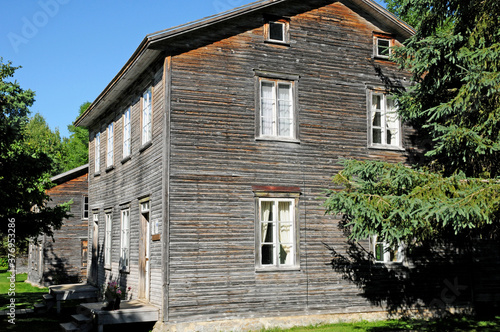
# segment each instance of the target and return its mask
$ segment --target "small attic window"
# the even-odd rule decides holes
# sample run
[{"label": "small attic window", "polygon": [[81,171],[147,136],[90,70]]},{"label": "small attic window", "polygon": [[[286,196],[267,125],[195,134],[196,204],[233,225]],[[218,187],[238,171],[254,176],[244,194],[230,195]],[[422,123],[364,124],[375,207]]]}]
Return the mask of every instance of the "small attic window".
[{"label": "small attic window", "polygon": [[394,44],[394,39],[391,35],[383,34],[379,34],[375,33],[374,36],[374,57],[377,58],[387,59],[391,56],[392,52],[391,48]]},{"label": "small attic window", "polygon": [[266,20],[265,31],[265,38],[267,42],[285,44],[289,44],[289,21],[285,19],[279,18],[272,18]]}]

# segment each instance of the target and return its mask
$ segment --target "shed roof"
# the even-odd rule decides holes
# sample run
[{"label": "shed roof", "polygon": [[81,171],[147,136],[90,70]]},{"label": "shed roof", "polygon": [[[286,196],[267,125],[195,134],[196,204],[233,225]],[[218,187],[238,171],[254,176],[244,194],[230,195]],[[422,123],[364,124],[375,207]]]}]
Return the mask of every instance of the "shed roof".
[{"label": "shed roof", "polygon": [[[169,44],[180,38],[186,37],[192,33],[199,33],[212,26],[282,3],[289,2],[293,0],[259,0],[230,10],[181,25],[149,34],[143,40],[127,62],[91,105],[87,109],[75,122],[75,126],[90,126],[113,102],[117,97],[129,87],[132,83],[166,48]],[[352,3],[358,6],[370,14],[376,19],[382,21],[401,35],[405,39],[413,35],[415,31],[412,27],[394,15],[378,4],[371,0],[348,0]]]}]

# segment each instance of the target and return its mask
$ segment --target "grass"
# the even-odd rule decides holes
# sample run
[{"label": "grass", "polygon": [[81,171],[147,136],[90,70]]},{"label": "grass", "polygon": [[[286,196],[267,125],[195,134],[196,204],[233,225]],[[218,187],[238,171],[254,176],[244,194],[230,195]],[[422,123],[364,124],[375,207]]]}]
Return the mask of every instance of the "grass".
[{"label": "grass", "polygon": [[362,322],[342,323],[326,325],[302,327],[297,327],[289,329],[269,329],[262,332],[389,332],[387,331],[396,332],[412,331],[433,332],[451,331],[456,332],[487,332],[500,331],[500,317],[496,317],[489,320],[477,320],[474,318],[461,315],[457,315],[435,320],[428,321],[418,320],[394,320],[371,322]]},{"label": "grass", "polygon": [[9,296],[10,288],[10,271],[5,273],[0,273],[0,310],[6,310],[11,298],[15,298],[16,309],[33,308],[33,303],[42,302],[43,298],[41,297],[48,292],[48,288],[41,288],[33,286],[25,281],[28,278],[26,273],[16,275],[15,290],[15,296]]}]

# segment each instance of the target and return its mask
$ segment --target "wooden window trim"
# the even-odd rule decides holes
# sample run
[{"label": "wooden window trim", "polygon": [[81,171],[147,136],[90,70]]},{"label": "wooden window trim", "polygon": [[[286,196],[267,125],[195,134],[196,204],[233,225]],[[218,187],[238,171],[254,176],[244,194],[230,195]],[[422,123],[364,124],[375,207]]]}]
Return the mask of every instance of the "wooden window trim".
[{"label": "wooden window trim", "polygon": [[[253,70],[256,78],[255,85],[256,115],[256,132],[255,134],[256,140],[289,142],[294,143],[300,143],[299,134],[299,114],[298,91],[298,86],[300,75],[287,73],[280,73],[262,70]],[[262,94],[262,82],[272,82],[275,87],[274,96],[272,97],[277,99],[277,91],[276,87],[281,83],[290,85],[292,108],[291,114],[292,118],[292,123],[290,127],[292,133],[291,137],[281,136],[277,133],[276,123],[273,127],[273,135],[263,135],[261,132],[261,118],[262,106],[261,102]],[[275,117],[272,122],[278,122]],[[273,115],[276,116],[277,113]]]},{"label": "wooden window trim", "polygon": [[97,175],[100,173],[100,132],[98,132],[95,134],[94,143],[94,174]]},{"label": "wooden window trim", "polygon": [[[299,209],[300,187],[266,186],[253,186],[255,201],[255,268],[256,272],[275,272],[300,271],[300,254]],[[293,202],[292,212],[293,214],[292,218],[293,232],[292,236],[293,240],[293,245],[294,261],[292,265],[281,265],[277,262],[272,265],[263,265],[261,262],[262,258],[261,253],[261,202],[270,201],[277,202],[284,201]]]},{"label": "wooden window trim", "polygon": [[[120,251],[119,270],[122,272],[129,272],[130,270],[130,225],[131,221],[130,208],[128,207],[121,210],[120,227]],[[127,243],[127,247],[128,263],[124,266],[122,262],[123,256],[124,245],[125,241]],[[124,214],[128,212],[128,227],[125,231],[124,226]],[[128,238],[124,239],[124,236]]]},{"label": "wooden window trim", "polygon": [[[267,15],[269,16],[265,16],[264,35],[265,43],[280,45],[286,46],[290,46],[290,19],[282,17],[273,16]],[[277,24],[282,25],[283,29],[282,33],[283,35],[283,39],[275,39],[271,38],[271,24]]]},{"label": "wooden window trim", "polygon": [[[112,255],[113,235],[113,220],[112,211],[107,210],[105,213],[104,237],[104,268],[110,270],[112,267]],[[110,229],[108,232],[108,228]]]},{"label": "wooden window trim", "polygon": [[[391,55],[392,55],[392,49],[391,49],[395,44],[395,40],[393,35],[384,33],[377,32],[373,32],[373,57],[374,59],[383,60],[389,60]],[[389,55],[387,55],[379,54],[378,50],[379,50],[378,44],[379,45],[379,40],[387,40],[389,43]]]},{"label": "wooden window trim", "polygon": [[131,122],[131,107],[127,107],[123,113],[123,124],[122,129],[123,127],[122,144],[122,164],[128,160],[130,160],[131,156],[132,146],[131,148],[132,139],[131,135],[132,131]]},{"label": "wooden window trim", "polygon": [[[153,134],[153,101],[154,91],[152,85],[144,90],[141,96],[141,129],[140,127],[141,133],[141,151],[142,151],[151,145],[150,142],[152,142]],[[150,101],[149,106],[150,110],[149,117],[149,127],[150,133],[148,138],[144,133],[145,125],[144,121],[145,121],[144,117],[145,113],[145,102],[144,97],[149,90],[150,92]]]},{"label": "wooden window trim", "polygon": [[[382,89],[368,89],[367,94],[367,125],[368,131],[367,135],[368,139],[368,148],[372,149],[385,150],[404,151],[403,142],[403,126],[400,119],[398,119],[398,129],[399,133],[397,141],[397,145],[388,144],[384,143],[374,143],[373,132],[372,116],[373,108],[373,95],[384,95],[384,117],[385,119],[387,109],[386,104],[386,100],[389,95]],[[386,135],[386,129],[383,129],[382,135]]]},{"label": "wooden window trim", "polygon": [[113,168],[114,162],[114,122],[112,122],[107,126],[106,137],[106,171],[108,171]]}]

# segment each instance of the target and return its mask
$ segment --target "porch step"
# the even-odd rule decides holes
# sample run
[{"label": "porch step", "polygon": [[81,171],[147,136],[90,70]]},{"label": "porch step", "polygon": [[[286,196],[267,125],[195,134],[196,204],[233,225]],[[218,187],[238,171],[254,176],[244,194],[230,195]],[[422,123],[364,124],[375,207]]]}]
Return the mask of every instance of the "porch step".
[{"label": "porch step", "polygon": [[70,322],[68,323],[61,323],[60,326],[62,331],[67,332],[80,332],[80,331],[79,327],[74,324],[75,323]]},{"label": "porch step", "polygon": [[92,318],[83,314],[76,314],[71,316],[72,318],[78,325],[85,324],[92,322]]},{"label": "porch step", "polygon": [[50,294],[44,294],[43,297],[46,307],[46,311],[50,310],[56,303],[56,299]]},{"label": "porch step", "polygon": [[35,303],[34,306],[34,312],[37,313],[43,313],[47,312],[48,309],[46,304],[44,303]]}]

